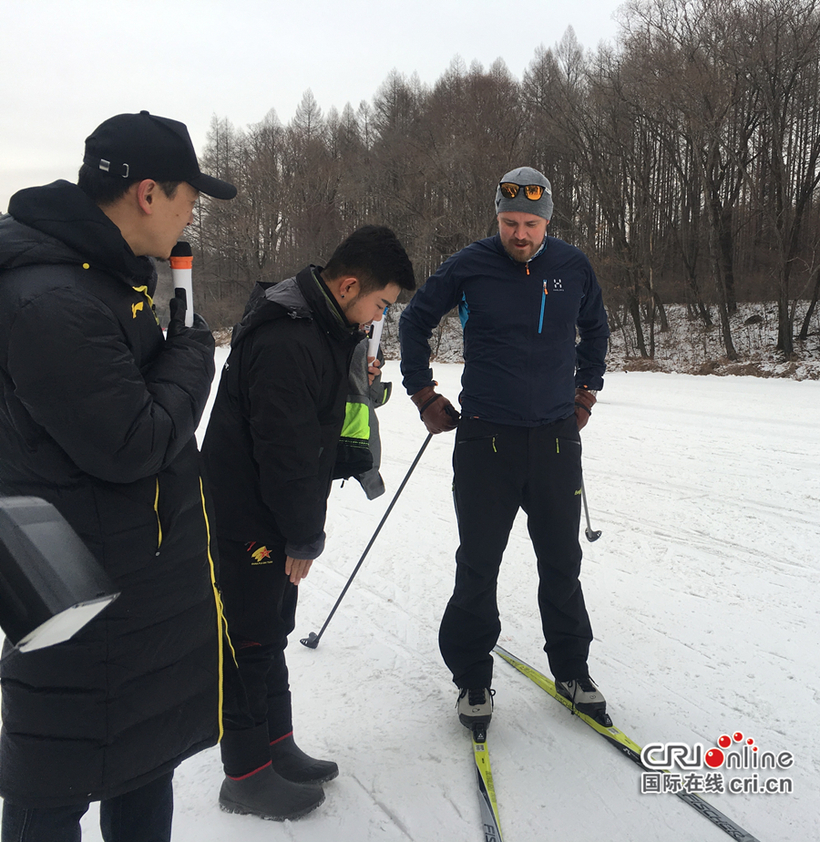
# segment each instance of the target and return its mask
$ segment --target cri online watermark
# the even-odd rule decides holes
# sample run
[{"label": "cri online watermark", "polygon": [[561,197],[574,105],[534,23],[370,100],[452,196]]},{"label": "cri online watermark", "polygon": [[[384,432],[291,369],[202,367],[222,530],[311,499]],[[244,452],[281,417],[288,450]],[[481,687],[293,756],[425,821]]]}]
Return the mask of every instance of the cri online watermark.
[{"label": "cri online watermark", "polygon": [[[689,745],[682,743],[649,743],[641,750],[641,761],[646,770],[641,777],[641,792],[645,794],[678,793],[789,794],[794,790],[792,777],[760,774],[767,772],[787,770],[794,765],[794,755],[787,751],[778,752],[760,751],[754,740],[737,731],[731,735],[723,734],[717,739],[717,746],[706,748],[701,744]],[[735,776],[723,772],[738,772]]]}]

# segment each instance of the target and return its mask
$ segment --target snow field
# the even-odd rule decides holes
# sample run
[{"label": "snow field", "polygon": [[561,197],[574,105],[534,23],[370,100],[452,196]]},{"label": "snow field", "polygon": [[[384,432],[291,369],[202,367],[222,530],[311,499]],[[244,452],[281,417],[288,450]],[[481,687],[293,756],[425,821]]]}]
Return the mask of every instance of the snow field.
[{"label": "snow field", "polygon": [[[597,543],[582,542],[585,556],[582,580],[596,636],[590,658],[591,673],[607,696],[614,723],[637,743],[675,741],[712,747],[720,734],[744,731],[763,751],[793,751],[796,765],[788,772],[795,790],[789,795],[708,795],[704,797],[763,842],[815,839],[819,809],[820,735],[816,726],[820,696],[817,593],[820,582],[820,386],[818,382],[613,372],[583,435],[585,479],[593,528],[604,531]],[[299,615],[288,652],[298,741],[308,752],[338,760],[341,777],[326,785],[326,804],[299,822],[274,823],[222,813],[216,805],[221,776],[218,748],[185,762],[176,775],[175,841],[188,842],[295,840],[299,842],[471,842],[483,839],[469,737],[454,713],[456,693],[436,647],[438,623],[452,587],[457,533],[451,497],[452,433],[434,437],[316,650],[299,646],[298,639],[320,629],[427,434],[404,393],[397,362],[386,363],[385,378],[394,382],[394,397],[380,412],[386,495],[368,502],[357,483],[335,484],[329,501],[327,549],[301,587]],[[499,660],[494,679],[496,711],[489,737],[504,842],[526,842],[578,834],[611,842],[719,842],[730,838],[674,796],[640,794],[640,770],[520,674]],[[546,672],[537,606],[534,556],[520,515],[509,541],[499,583],[503,646]],[[456,403],[461,365],[436,365],[440,390]],[[94,808],[84,820],[85,840],[100,840]]]}]

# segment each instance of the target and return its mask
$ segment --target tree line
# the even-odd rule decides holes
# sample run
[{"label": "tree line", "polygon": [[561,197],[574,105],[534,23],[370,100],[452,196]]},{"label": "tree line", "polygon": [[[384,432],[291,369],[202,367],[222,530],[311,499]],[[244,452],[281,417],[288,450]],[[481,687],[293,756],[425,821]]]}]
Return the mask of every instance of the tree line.
[{"label": "tree line", "polygon": [[[731,325],[738,301],[777,301],[779,351],[791,358],[810,335],[820,288],[820,0],[632,0],[621,8],[616,42],[584,50],[570,28],[553,48],[539,48],[519,81],[500,59],[488,68],[456,58],[432,87],[393,71],[369,102],[323,113],[307,90],[293,119],[284,126],[272,111],[259,123],[239,130],[225,118],[213,117],[202,168],[238,185],[238,199],[223,203],[202,199],[192,236],[197,261],[198,305],[215,325],[235,322],[255,281],[278,282],[310,262],[323,264],[339,241],[358,225],[374,222],[391,226],[404,242],[421,282],[452,252],[495,231],[494,188],[501,174],[523,164],[542,170],[552,182],[555,210],[549,232],[585,250],[596,268],[614,328],[630,330],[639,354],[653,356],[655,331],[666,329],[666,304],[685,304],[688,317],[720,332],[726,357],[737,360]],[[797,318],[797,301],[809,301]]]}]

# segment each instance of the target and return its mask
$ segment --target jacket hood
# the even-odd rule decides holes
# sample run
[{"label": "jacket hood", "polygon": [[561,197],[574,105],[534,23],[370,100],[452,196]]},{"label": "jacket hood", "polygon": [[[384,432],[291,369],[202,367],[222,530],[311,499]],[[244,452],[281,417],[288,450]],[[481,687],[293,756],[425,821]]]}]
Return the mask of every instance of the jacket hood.
[{"label": "jacket hood", "polygon": [[131,286],[142,283],[152,286],[156,275],[153,262],[149,257],[136,257],[115,224],[75,185],[62,179],[48,185],[21,190],[11,197],[7,215],[0,216],[0,268],[13,268],[34,264],[68,264],[87,263],[92,267],[118,276]]},{"label": "jacket hood", "polygon": [[328,333],[340,340],[353,337],[359,333],[358,326],[350,324],[320,277],[321,268],[311,265],[302,270],[298,275],[274,284],[257,283],[251,294],[242,319],[233,329],[231,346],[234,347],[259,325],[286,315],[293,319],[313,319]]}]

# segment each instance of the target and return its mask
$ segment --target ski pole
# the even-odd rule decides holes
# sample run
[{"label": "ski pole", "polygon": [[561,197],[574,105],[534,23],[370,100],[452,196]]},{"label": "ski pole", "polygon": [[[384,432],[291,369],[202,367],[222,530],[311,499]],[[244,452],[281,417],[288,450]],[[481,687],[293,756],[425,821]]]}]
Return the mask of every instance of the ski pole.
[{"label": "ski pole", "polygon": [[380,532],[385,522],[432,438],[432,432],[426,438],[420,449],[371,538],[337,600],[320,630],[318,634],[311,632],[307,637],[300,640],[302,644],[311,649],[316,649],[321,638],[367,555]]},{"label": "ski pole", "polygon": [[586,494],[582,476],[581,483],[582,498],[586,519],[586,524],[585,535],[588,541],[592,542],[600,538],[602,533],[601,530],[593,530],[591,526]]}]

